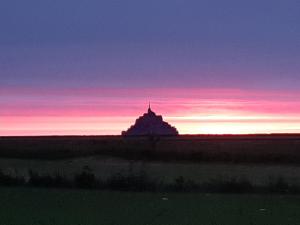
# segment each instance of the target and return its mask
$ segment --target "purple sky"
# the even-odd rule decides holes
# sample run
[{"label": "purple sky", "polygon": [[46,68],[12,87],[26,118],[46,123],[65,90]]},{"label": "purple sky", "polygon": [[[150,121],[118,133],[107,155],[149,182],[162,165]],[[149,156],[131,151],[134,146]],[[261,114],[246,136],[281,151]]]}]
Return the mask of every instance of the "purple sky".
[{"label": "purple sky", "polygon": [[300,2],[295,0],[280,1],[276,0],[232,1],[204,1],[162,0],[146,1],[137,0],[121,1],[106,1],[92,0],[85,2],[77,0],[19,1],[2,1],[0,9],[0,63],[1,85],[34,85],[97,86],[101,87],[112,86],[167,86],[222,87],[278,88],[287,89],[300,87],[299,67],[300,55]]},{"label": "purple sky", "polygon": [[[0,2],[0,94],[0,103],[6,109],[0,109],[0,120],[8,121],[4,114],[17,115],[21,112],[30,112],[38,118],[43,116],[41,109],[45,103],[54,106],[48,111],[55,112],[62,103],[60,99],[65,99],[79,88],[84,90],[91,89],[90,97],[97,97],[97,101],[105,103],[109,95],[117,96],[115,101],[123,103],[141,97],[147,106],[147,100],[153,100],[160,110],[167,101],[173,101],[190,90],[239,90],[251,96],[256,92],[263,92],[262,100],[267,100],[268,92],[274,93],[272,102],[289,91],[294,92],[300,88],[300,2],[295,0],[255,0],[249,1],[197,0],[155,0],[151,1],[135,0],[92,0],[86,1],[72,0],[29,0],[25,1],[7,0]],[[144,88],[172,90],[173,98],[161,100],[140,90]],[[57,107],[53,103],[53,96],[44,95],[40,90],[63,93],[57,100]],[[300,114],[297,100],[291,97],[284,101],[293,103],[297,109],[291,108],[293,118]],[[115,94],[92,96],[95,90],[108,89],[116,91]],[[109,103],[106,109],[98,109],[94,116],[102,116],[102,110],[112,110]],[[119,94],[124,90],[139,90],[133,95]],[[188,113],[184,110],[168,116],[180,116]],[[30,125],[21,126],[15,130],[30,130]],[[31,90],[31,94],[21,94],[23,89]],[[202,101],[199,96],[195,96],[192,102]],[[128,116],[135,118],[139,112],[135,111]],[[119,105],[120,112],[130,112]],[[79,102],[86,97],[76,95]],[[284,110],[278,108],[281,100],[276,107],[278,113]],[[9,128],[2,128],[2,135]],[[87,115],[93,106],[90,103]],[[84,111],[80,107],[78,115]],[[240,99],[240,95],[231,98]],[[43,103],[35,101],[41,98]],[[168,109],[162,112],[168,115]],[[204,99],[208,96],[203,92]],[[45,117],[45,123],[50,119]],[[174,112],[172,106],[169,111]],[[114,129],[120,130],[121,126]]]}]

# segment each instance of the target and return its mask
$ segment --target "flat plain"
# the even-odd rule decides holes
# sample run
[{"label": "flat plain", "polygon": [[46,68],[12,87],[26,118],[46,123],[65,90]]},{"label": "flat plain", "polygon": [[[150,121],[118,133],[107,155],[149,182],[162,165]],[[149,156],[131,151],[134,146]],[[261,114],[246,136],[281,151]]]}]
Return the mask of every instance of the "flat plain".
[{"label": "flat plain", "polygon": [[68,177],[80,172],[85,167],[89,167],[97,177],[105,178],[117,173],[129,171],[137,172],[144,171],[151,177],[161,179],[165,182],[171,182],[180,176],[200,183],[215,179],[243,178],[256,185],[262,185],[278,178],[284,178],[287,183],[300,185],[300,134],[274,134],[272,135],[204,135],[169,137],[135,137],[125,138],[121,136],[92,136],[26,137],[0,137],[0,170],[8,174],[27,176],[29,169],[40,174],[59,174]]},{"label": "flat plain", "polygon": [[291,185],[300,185],[300,166],[293,164],[282,165],[274,164],[256,164],[250,163],[234,164],[230,164],[214,162],[215,163],[197,162],[192,163],[184,162],[170,162],[140,161],[134,161],[109,157],[97,156],[91,156],[87,157],[57,160],[21,159],[4,158],[0,159],[0,170],[7,174],[14,176],[20,176],[27,177],[30,170],[41,175],[52,175],[59,174],[70,179],[76,174],[80,173],[84,168],[89,167],[97,178],[105,179],[119,173],[129,173],[138,174],[145,171],[150,178],[161,180],[166,183],[170,183],[180,176],[194,181],[200,184],[214,180],[244,179],[255,185],[267,185],[270,181],[282,178]]},{"label": "flat plain", "polygon": [[278,195],[250,195],[177,193],[119,192],[110,191],[74,190],[22,188],[0,188],[0,212],[1,224],[14,225],[87,225],[166,225],[170,224],[175,225],[252,225],[295,225],[300,224],[300,196]]},{"label": "flat plain", "polygon": [[[198,183],[204,183],[214,179],[220,180],[224,179],[243,178],[255,185],[267,185],[272,179],[283,178],[288,184],[300,186],[300,135],[259,135],[255,136],[192,136],[156,138],[133,138],[125,139],[119,136],[113,137],[0,137],[0,170],[6,174],[27,177],[30,170],[40,174],[60,174],[66,177],[71,177],[80,172],[87,167],[99,178],[110,177],[117,173],[139,173],[144,170],[151,178],[159,179],[171,183],[179,177],[192,180]],[[161,192],[137,192],[123,191],[53,188],[13,187],[0,187],[0,224],[7,225],[92,225],[96,224],[119,225],[217,225],[300,225],[300,195],[276,194],[234,194]]]},{"label": "flat plain", "polygon": [[263,135],[181,135],[177,137],[164,137],[160,136],[140,137],[106,136],[58,136],[24,137],[0,137],[0,157],[20,158],[49,159],[51,160],[72,158],[95,155],[106,155],[130,160],[159,161],[182,161],[240,163],[271,163],[300,164],[300,134],[265,134]]}]

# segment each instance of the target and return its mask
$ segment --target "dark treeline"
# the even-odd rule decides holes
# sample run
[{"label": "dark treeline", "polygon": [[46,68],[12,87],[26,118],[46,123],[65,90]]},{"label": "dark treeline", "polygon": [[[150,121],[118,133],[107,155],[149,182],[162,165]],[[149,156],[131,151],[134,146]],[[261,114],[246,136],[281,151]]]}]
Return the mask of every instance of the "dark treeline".
[{"label": "dark treeline", "polygon": [[29,171],[29,177],[27,178],[9,175],[2,172],[0,172],[0,186],[16,186],[31,187],[54,188],[67,188],[71,189],[75,188],[124,191],[134,191],[141,192],[145,191],[154,192],[191,192],[214,193],[259,193],[264,194],[268,193],[293,194],[300,194],[300,185],[290,184],[281,177],[269,180],[267,184],[262,186],[254,185],[246,179],[242,178],[222,179],[223,178],[213,179],[208,182],[200,184],[190,179],[187,179],[181,176],[177,177],[172,183],[166,183],[162,180],[150,178],[145,171],[141,171],[138,173],[116,173],[105,179],[96,178],[93,172],[87,167],[82,170],[82,172],[77,174],[71,179],[59,174],[49,175],[41,175],[32,171]]},{"label": "dark treeline", "polygon": [[133,160],[140,160],[149,161],[153,160],[164,161],[186,161],[201,162],[252,163],[292,163],[296,164],[300,163],[300,135],[231,135],[219,136],[207,135],[205,136],[153,137],[132,137],[126,138],[119,136],[84,136],[32,137],[0,137],[0,157],[5,157],[27,159],[41,159],[52,160],[97,155],[103,155]]}]

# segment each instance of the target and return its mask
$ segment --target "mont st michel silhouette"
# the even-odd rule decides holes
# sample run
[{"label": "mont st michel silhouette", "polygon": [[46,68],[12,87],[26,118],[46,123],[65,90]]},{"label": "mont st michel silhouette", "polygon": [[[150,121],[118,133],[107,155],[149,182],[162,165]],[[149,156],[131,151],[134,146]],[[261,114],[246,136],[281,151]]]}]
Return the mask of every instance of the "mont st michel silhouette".
[{"label": "mont st michel silhouette", "polygon": [[122,135],[125,136],[145,136],[149,135],[168,136],[178,136],[178,132],[176,128],[172,126],[168,123],[164,121],[161,115],[156,115],[156,113],[151,109],[150,102],[149,104],[147,113],[145,113],[137,119],[136,118],[135,124],[130,127],[127,131],[122,131]]}]

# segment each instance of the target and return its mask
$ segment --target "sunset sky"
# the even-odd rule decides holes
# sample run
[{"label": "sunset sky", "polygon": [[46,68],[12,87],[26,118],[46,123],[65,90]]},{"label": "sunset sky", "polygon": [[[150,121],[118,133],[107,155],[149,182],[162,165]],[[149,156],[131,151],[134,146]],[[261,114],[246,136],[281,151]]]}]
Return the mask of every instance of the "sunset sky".
[{"label": "sunset sky", "polygon": [[146,112],[150,100],[152,109],[177,128],[181,134],[266,133],[285,133],[300,132],[300,0],[254,0],[250,1],[232,0],[154,0],[150,1],[138,0],[71,0],[29,0],[25,1],[12,0],[0,2],[0,136],[20,135],[119,134],[133,123],[137,117]]}]

